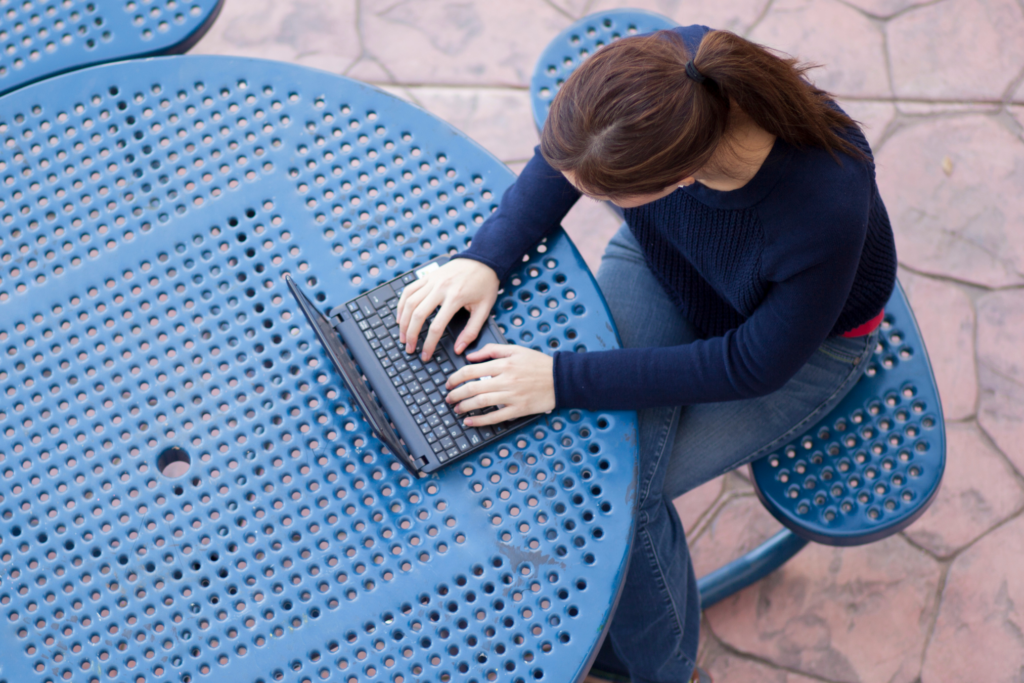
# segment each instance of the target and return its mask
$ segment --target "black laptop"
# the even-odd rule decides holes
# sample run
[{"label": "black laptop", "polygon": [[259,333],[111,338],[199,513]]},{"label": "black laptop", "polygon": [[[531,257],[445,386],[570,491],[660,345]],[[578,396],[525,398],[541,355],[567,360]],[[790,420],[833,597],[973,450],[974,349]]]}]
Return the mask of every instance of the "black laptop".
[{"label": "black laptop", "polygon": [[493,407],[456,416],[445,401],[447,378],[467,362],[463,356],[489,343],[508,343],[491,316],[474,342],[460,356],[454,352],[455,341],[469,319],[469,313],[463,309],[451,320],[430,360],[423,362],[420,358],[429,320],[425,325],[414,354],[407,354],[399,339],[399,328],[395,313],[403,287],[448,261],[449,256],[441,256],[342,305],[334,308],[326,316],[308,299],[290,276],[285,276],[288,285],[340,375],[376,434],[392,453],[415,475],[426,474],[476,451],[506,436],[508,432],[536,419],[538,415],[527,416],[495,425],[475,428],[464,426],[463,418],[498,409]]}]

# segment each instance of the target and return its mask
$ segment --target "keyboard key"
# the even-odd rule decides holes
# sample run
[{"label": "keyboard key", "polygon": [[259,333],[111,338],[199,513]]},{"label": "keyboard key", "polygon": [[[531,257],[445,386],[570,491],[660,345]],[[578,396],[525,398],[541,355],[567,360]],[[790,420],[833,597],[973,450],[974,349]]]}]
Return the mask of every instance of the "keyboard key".
[{"label": "keyboard key", "polygon": [[395,317],[391,313],[387,312],[381,311],[381,318],[385,326],[389,328],[397,327],[397,321]]},{"label": "keyboard key", "polygon": [[455,372],[455,367],[450,362],[446,361],[440,364],[441,372],[448,376],[449,376]]},{"label": "keyboard key", "polygon": [[488,440],[492,439],[495,435],[493,430],[491,426],[483,426],[478,429],[479,434],[484,440]]},{"label": "keyboard key", "polygon": [[435,406],[442,402],[443,400],[442,396],[437,392],[428,395],[429,400],[431,404]]},{"label": "keyboard key", "polygon": [[396,348],[391,349],[386,352],[387,357],[391,358],[393,361],[397,361],[402,358],[403,354],[401,350],[396,347]]},{"label": "keyboard key", "polygon": [[387,352],[384,348],[379,348],[374,351],[377,358],[381,359],[387,356]]},{"label": "keyboard key", "polygon": [[366,321],[372,329],[373,328],[380,327],[383,323],[380,317],[376,315],[372,315],[367,318]]},{"label": "keyboard key", "polygon": [[429,381],[430,375],[425,369],[421,369],[415,373],[416,378],[419,382],[423,383]]},{"label": "keyboard key", "polygon": [[411,393],[406,395],[403,398],[404,403],[408,406],[413,404],[415,403],[415,399],[414,399],[412,394]]},{"label": "keyboard key", "polygon": [[366,331],[370,329],[369,323],[365,320],[363,320],[358,322],[358,326],[360,330],[364,332],[365,335]]},{"label": "keyboard key", "polygon": [[464,452],[470,449],[470,442],[463,436],[459,436],[455,441],[460,451]]},{"label": "keyboard key", "polygon": [[451,414],[442,415],[442,423],[446,428],[453,427],[457,424],[455,419]]},{"label": "keyboard key", "polygon": [[401,380],[401,377],[397,377],[392,380],[394,384],[397,388],[400,396],[403,396],[409,393],[408,389]]},{"label": "keyboard key", "polygon": [[409,406],[409,410],[411,414],[416,415],[421,413],[420,406],[415,403],[414,403]]},{"label": "keyboard key", "polygon": [[385,350],[389,350],[396,347],[396,340],[390,336],[382,336],[381,340],[381,344]]},{"label": "keyboard key", "polygon": [[418,372],[422,370],[424,366],[421,360],[418,357],[408,360],[410,369],[414,372]]},{"label": "keyboard key", "polygon": [[432,381],[428,379],[420,384],[424,391],[429,394],[436,391],[436,387]]},{"label": "keyboard key", "polygon": [[446,435],[441,440],[441,444],[446,450],[450,449],[455,448],[455,442],[453,438]]},{"label": "keyboard key", "polygon": [[442,386],[446,384],[447,379],[444,374],[439,371],[431,375],[431,380],[435,385]]},{"label": "keyboard key", "polygon": [[369,343],[370,347],[375,350],[382,347],[380,340],[376,339],[377,338],[369,337]]},{"label": "keyboard key", "polygon": [[424,368],[426,372],[432,375],[440,373],[440,369],[439,365],[436,361],[432,360],[426,364],[425,364]]},{"label": "keyboard key", "polygon": [[428,422],[430,426],[436,428],[442,424],[440,417],[435,413],[428,417]]},{"label": "keyboard key", "polygon": [[357,302],[355,301],[350,301],[352,302],[348,302],[347,307],[349,311],[354,312],[359,311],[359,306]]},{"label": "keyboard key", "polygon": [[387,306],[387,301],[394,296],[394,291],[390,284],[385,284],[370,292],[368,296],[375,308],[383,308]]},{"label": "keyboard key", "polygon": [[462,436],[462,430],[459,425],[456,425],[448,428],[448,434],[453,438],[457,437]]},{"label": "keyboard key", "polygon": [[449,459],[456,457],[460,454],[459,449],[456,447],[446,450],[446,454]]},{"label": "keyboard key", "polygon": [[414,393],[413,398],[417,404],[422,404],[428,401],[426,394],[421,391]]},{"label": "keyboard key", "polygon": [[423,389],[418,382],[413,380],[407,383],[410,391],[414,393],[419,392]]},{"label": "keyboard key", "polygon": [[439,441],[433,432],[433,431],[428,428],[423,429],[428,444],[433,444]]},{"label": "keyboard key", "polygon": [[365,320],[365,316],[363,315],[362,311],[357,309],[353,312],[352,316],[355,321],[361,321]]},{"label": "keyboard key", "polygon": [[407,384],[413,381],[415,377],[414,373],[410,370],[402,371],[400,375],[403,382]]},{"label": "keyboard key", "polygon": [[401,373],[408,369],[408,364],[403,358],[394,362],[394,367]]},{"label": "keyboard key", "polygon": [[476,430],[468,430],[466,435],[471,445],[475,447],[483,443],[482,437],[478,434]]},{"label": "keyboard key", "polygon": [[432,429],[427,424],[427,420],[426,416],[421,413],[419,413],[414,416],[414,421],[427,431],[429,431]]},{"label": "keyboard key", "polygon": [[374,316],[376,312],[375,308],[370,301],[368,297],[360,297],[357,301],[360,309],[367,318]]},{"label": "keyboard key", "polygon": [[409,273],[405,275],[401,279],[402,284],[407,285],[415,281],[417,277],[415,273]]},{"label": "keyboard key", "polygon": [[[392,365],[391,367],[386,367],[386,372],[390,378],[394,379],[399,375]],[[386,361],[390,362],[390,360],[386,357],[382,359],[382,363]]]},{"label": "keyboard key", "polygon": [[438,439],[442,439],[448,436],[446,429],[442,426],[438,427],[434,427],[433,433]]},{"label": "keyboard key", "polygon": [[435,454],[439,454],[443,453],[444,449],[440,441],[435,438],[435,441],[430,444],[432,449]]}]

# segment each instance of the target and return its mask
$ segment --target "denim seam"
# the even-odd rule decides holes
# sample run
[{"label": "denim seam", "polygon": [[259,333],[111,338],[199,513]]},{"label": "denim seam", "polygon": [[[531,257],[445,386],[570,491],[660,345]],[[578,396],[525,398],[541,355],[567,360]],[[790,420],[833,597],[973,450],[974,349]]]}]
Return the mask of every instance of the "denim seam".
[{"label": "denim seam", "polygon": [[[654,544],[646,528],[646,523],[640,530],[645,540],[645,551],[658,579],[658,587],[670,609],[674,625],[674,632],[678,642],[682,642],[684,631],[683,623],[680,617],[679,610],[672,597],[671,591],[668,590],[668,583],[654,548]],[[676,653],[681,652],[677,646]]]},{"label": "denim seam", "polygon": [[663,422],[659,434],[659,446],[657,450],[658,456],[651,466],[651,472],[649,476],[647,472],[642,473],[644,477],[637,505],[638,510],[642,509],[649,495],[651,487],[653,483],[653,472],[657,471],[668,447],[668,435],[671,430],[671,423],[678,418],[680,407],[673,407],[666,411],[667,418]]},{"label": "denim seam", "polygon": [[[870,352],[874,345],[866,345],[865,355],[861,357],[837,388],[802,420],[785,433],[744,458],[740,463],[748,463],[753,461],[787,441],[795,434],[803,430],[808,425],[817,420],[824,411],[824,406],[828,405],[836,395],[843,391],[850,382],[858,380],[862,373],[858,371],[861,366],[861,362],[870,356]],[[714,476],[719,476],[737,467],[737,465],[731,465]]]},{"label": "denim seam", "polygon": [[[643,536],[644,552],[657,578],[659,591],[668,606],[672,616],[674,633],[677,640],[681,645],[685,633],[682,619],[677,606],[668,587],[668,582],[654,548],[654,543],[647,529],[649,515],[643,508],[646,503],[654,478],[653,474],[658,470],[662,459],[666,457],[666,452],[670,450],[668,442],[668,437],[673,421],[677,419],[680,410],[679,406],[666,411],[666,418],[662,423],[659,433],[659,446],[657,450],[657,457],[650,467],[650,476],[645,472],[645,479],[638,504],[638,517],[637,534]],[[677,646],[675,654],[682,654],[681,649]],[[683,659],[688,660],[684,654]]]}]

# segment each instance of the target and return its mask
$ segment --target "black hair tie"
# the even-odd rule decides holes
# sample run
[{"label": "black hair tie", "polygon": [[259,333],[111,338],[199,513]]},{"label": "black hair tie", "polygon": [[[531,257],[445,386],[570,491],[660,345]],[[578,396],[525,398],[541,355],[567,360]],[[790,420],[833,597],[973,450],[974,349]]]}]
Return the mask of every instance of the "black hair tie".
[{"label": "black hair tie", "polygon": [[686,74],[694,81],[699,84],[703,84],[707,79],[695,66],[693,59],[690,59],[685,66]]}]

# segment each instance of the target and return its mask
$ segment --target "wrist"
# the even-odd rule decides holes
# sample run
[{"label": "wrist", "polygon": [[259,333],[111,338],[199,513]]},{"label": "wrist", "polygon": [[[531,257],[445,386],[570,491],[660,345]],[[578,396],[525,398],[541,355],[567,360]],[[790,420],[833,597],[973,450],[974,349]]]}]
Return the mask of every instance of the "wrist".
[{"label": "wrist", "polygon": [[488,268],[493,274],[498,284],[503,280],[508,268],[501,265],[489,258],[472,252],[470,246],[470,250],[453,255],[451,259],[461,259],[479,264]]},{"label": "wrist", "polygon": [[566,398],[565,391],[560,389],[559,382],[560,369],[563,361],[562,357],[565,352],[557,351],[552,356],[552,362],[551,371],[552,375],[551,379],[554,399],[554,409],[569,407],[564,404]]}]

